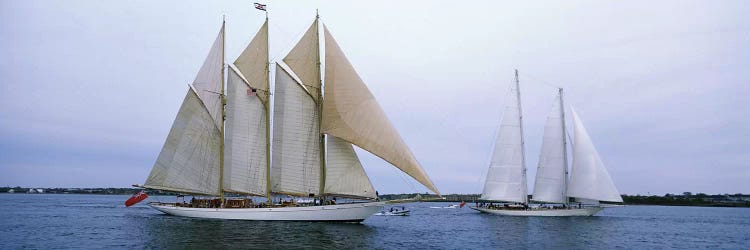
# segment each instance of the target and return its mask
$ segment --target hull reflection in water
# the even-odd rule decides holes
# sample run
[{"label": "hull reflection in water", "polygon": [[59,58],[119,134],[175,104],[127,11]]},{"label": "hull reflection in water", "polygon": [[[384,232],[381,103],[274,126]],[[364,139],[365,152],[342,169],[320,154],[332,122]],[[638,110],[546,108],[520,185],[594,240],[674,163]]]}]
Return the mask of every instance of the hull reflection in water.
[{"label": "hull reflection in water", "polygon": [[470,208],[481,212],[500,215],[513,216],[555,216],[559,217],[572,216],[591,216],[599,212],[604,208],[601,207],[586,207],[582,208],[560,209],[541,209],[521,210],[499,209],[480,208],[476,207],[472,207]]},{"label": "hull reflection in water", "polygon": [[318,221],[341,222],[360,222],[384,208],[385,202],[352,203],[348,204],[318,206],[296,207],[254,208],[203,208],[181,207],[170,204],[153,202],[148,205],[157,210],[170,215],[199,218],[243,220],[278,221]]}]

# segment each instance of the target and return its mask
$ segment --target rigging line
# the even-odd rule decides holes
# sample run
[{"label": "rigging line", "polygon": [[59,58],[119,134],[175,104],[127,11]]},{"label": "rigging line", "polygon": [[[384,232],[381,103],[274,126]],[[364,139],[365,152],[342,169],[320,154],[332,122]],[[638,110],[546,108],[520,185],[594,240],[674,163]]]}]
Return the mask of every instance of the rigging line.
[{"label": "rigging line", "polygon": [[563,87],[554,84],[542,79],[538,77],[532,76],[534,75],[527,73],[529,72],[524,72],[523,76],[530,78],[539,82],[532,81],[532,83],[535,83],[551,87],[558,89]]}]

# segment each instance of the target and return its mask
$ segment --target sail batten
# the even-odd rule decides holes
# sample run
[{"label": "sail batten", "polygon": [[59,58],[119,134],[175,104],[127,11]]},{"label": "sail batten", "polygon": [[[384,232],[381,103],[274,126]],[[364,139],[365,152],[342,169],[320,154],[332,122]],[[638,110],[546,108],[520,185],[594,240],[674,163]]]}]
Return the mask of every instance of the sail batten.
[{"label": "sail batten", "polygon": [[567,191],[567,195],[571,197],[603,201],[618,202],[623,202],[623,201],[610,176],[582,123],[575,111],[572,111],[574,128],[573,155],[573,162],[571,170],[570,184]]},{"label": "sail batten", "polygon": [[527,203],[526,171],[524,157],[523,133],[520,100],[520,91],[516,73],[516,81],[511,88],[511,99],[505,107],[495,144],[483,191],[480,198],[486,200],[502,201]]},{"label": "sail batten", "polygon": [[542,146],[540,153],[534,188],[533,200],[542,202],[559,203],[566,203],[567,199],[565,187],[567,179],[566,146],[566,141],[564,129],[564,116],[562,106],[561,91],[555,98],[552,109],[548,117],[545,125]]},{"label": "sail batten", "polygon": [[324,24],[325,48],[325,99],[323,103],[321,132],[347,141],[387,161],[413,178],[435,193],[440,194],[426,173],[390,122],[372,94],[356,72],[333,37]]}]

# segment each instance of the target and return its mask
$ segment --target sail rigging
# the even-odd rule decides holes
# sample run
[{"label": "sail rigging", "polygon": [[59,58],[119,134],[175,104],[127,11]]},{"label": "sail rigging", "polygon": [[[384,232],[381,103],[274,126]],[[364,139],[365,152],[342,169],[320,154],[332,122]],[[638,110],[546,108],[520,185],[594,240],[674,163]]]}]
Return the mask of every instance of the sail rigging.
[{"label": "sail rigging", "polygon": [[506,106],[502,118],[486,179],[484,189],[481,196],[482,200],[492,200],[525,203],[527,202],[526,171],[524,156],[523,130],[522,123],[522,113],[520,99],[520,91],[517,72],[516,73],[516,80],[511,89],[512,99]]},{"label": "sail rigging", "polygon": [[404,142],[383,111],[367,87],[354,69],[333,37],[324,24],[325,48],[325,99],[323,103],[322,123],[320,132],[343,139],[385,160],[409,175],[429,189],[437,194],[440,193]]},{"label": "sail rigging", "polygon": [[534,188],[533,200],[542,202],[561,203],[567,203],[566,188],[567,178],[566,141],[565,124],[562,95],[562,89],[558,89],[560,90],[553,103],[553,107],[548,117],[545,125],[542,146],[540,153]]},{"label": "sail rigging", "polygon": [[603,201],[618,202],[623,202],[621,196],[615,186],[607,170],[599,156],[588,134],[576,112],[572,109],[574,129],[573,152],[573,162],[571,170],[570,184],[567,191],[567,195],[571,197]]}]

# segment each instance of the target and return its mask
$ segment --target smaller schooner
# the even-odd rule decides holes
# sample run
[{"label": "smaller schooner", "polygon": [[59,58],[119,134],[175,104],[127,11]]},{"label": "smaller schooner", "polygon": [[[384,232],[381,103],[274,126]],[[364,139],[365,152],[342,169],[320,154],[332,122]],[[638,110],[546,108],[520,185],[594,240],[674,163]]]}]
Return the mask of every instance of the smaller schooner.
[{"label": "smaller schooner", "polygon": [[[530,204],[527,191],[522,112],[518,71],[515,71],[515,83],[510,90],[515,99],[507,105],[503,115],[494,150],[481,197],[482,204],[471,208],[481,212],[511,216],[591,216],[604,209],[598,201],[617,202],[623,201],[583,125],[577,114],[573,111],[574,130],[572,147],[573,155],[571,172],[568,180],[567,140],[568,136],[566,128],[562,88],[559,88],[552,110],[546,121],[532,200],[538,204]],[[570,198],[576,198],[573,203]]]}]

